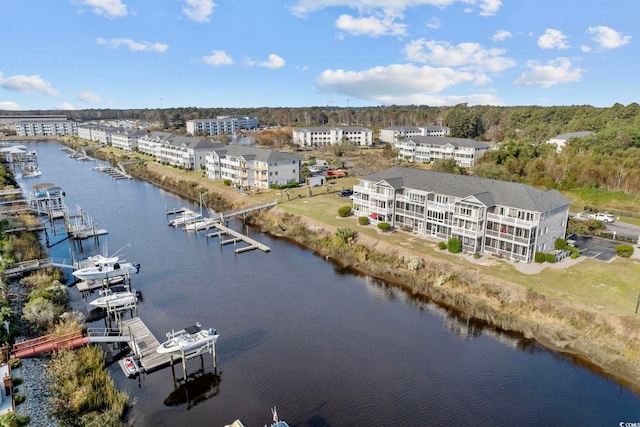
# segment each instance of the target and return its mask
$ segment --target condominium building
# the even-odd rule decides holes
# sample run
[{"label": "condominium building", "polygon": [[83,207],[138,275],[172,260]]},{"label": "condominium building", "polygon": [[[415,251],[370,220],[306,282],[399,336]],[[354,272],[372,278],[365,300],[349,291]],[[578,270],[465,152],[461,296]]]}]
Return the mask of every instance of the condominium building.
[{"label": "condominium building", "polygon": [[458,238],[462,243],[463,250],[473,253],[493,254],[524,262],[531,262],[536,252],[553,252],[556,239],[565,237],[569,211],[569,200],[556,190],[543,191],[524,184],[481,178],[474,176],[450,174],[406,167],[394,167],[359,179],[359,184],[354,187],[355,197],[353,204],[354,212],[360,216],[368,216],[373,223],[386,222],[394,226],[436,240],[447,241],[451,238]]},{"label": "condominium building", "polygon": [[392,144],[400,140],[401,140],[418,136],[427,136],[446,137],[450,135],[450,128],[439,126],[392,126],[380,130],[379,135],[380,142],[390,143]]},{"label": "condominium building", "polygon": [[65,120],[55,121],[57,120],[46,120],[42,121],[39,120],[35,121],[19,121],[14,123],[16,134],[18,136],[51,136],[76,135],[78,126],[76,122]]},{"label": "condominium building", "polygon": [[278,185],[282,186],[294,182],[298,183],[302,159],[301,155],[280,152],[272,149],[251,147],[239,145],[228,145],[211,152],[206,158],[206,168],[207,176],[212,179],[229,179],[235,187],[245,189],[253,189],[264,190],[269,189],[271,185]]},{"label": "condominium building", "polygon": [[98,142],[104,146],[110,145],[112,142],[112,134],[125,132],[125,128],[119,128],[106,126],[102,126],[86,124],[82,124],[78,126],[78,131],[77,133],[80,138],[86,139],[94,142]]},{"label": "condominium building", "polygon": [[398,157],[409,162],[424,163],[429,163],[436,160],[453,159],[459,166],[466,167],[473,167],[477,159],[490,150],[490,144],[486,142],[482,142],[469,139],[429,136],[415,136],[405,139],[401,139],[394,143],[394,147],[398,150]]},{"label": "condominium building", "polygon": [[202,139],[178,135],[167,132],[153,132],[138,138],[138,151],[154,156],[158,162],[165,163],[190,170],[197,170],[205,168],[205,158],[212,150],[224,147],[226,145],[221,143],[216,143],[208,139]]},{"label": "condominium building", "polygon": [[188,120],[186,123],[186,127],[187,133],[193,136],[198,135],[235,135],[239,130],[244,129],[250,130],[258,128],[258,118],[253,116],[246,116],[232,115],[230,116],[219,116],[215,119],[208,119]]},{"label": "condominium building", "polygon": [[352,142],[359,146],[371,146],[373,143],[373,132],[369,129],[361,127],[307,127],[293,130],[292,141],[296,144],[306,147],[320,147],[341,144],[345,142]]},{"label": "condominium building", "polygon": [[147,135],[148,135],[148,131],[136,130],[121,130],[111,134],[111,144],[113,147],[121,149],[125,151],[132,151],[133,149],[138,147],[138,139]]}]

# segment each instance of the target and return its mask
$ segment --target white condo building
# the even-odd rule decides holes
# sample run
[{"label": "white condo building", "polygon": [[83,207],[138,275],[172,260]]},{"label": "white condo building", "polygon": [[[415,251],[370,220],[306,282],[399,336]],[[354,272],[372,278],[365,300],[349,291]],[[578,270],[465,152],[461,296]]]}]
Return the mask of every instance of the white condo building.
[{"label": "white condo building", "polygon": [[359,146],[371,146],[373,143],[373,132],[369,129],[361,127],[307,127],[293,130],[292,141],[296,144],[306,147],[320,147],[341,144],[346,141],[354,143]]},{"label": "white condo building", "polygon": [[227,145],[212,152],[206,157],[206,168],[207,176],[212,179],[230,179],[236,188],[267,190],[272,185],[278,185],[283,186],[292,182],[298,183],[302,159],[301,155],[280,152],[272,149],[251,147],[239,145]]},{"label": "white condo building", "polygon": [[379,130],[379,138],[380,142],[388,143],[392,144],[400,140],[413,137],[420,136],[448,137],[450,134],[450,128],[439,126],[392,126]]},{"label": "white condo building", "polygon": [[17,137],[18,136],[53,136],[76,135],[78,127],[77,122],[65,120],[56,121],[56,120],[38,120],[34,121],[19,121],[14,124]]},{"label": "white condo building", "polygon": [[111,134],[111,144],[113,147],[121,149],[125,151],[132,151],[133,149],[138,147],[138,139],[147,135],[148,135],[148,131],[136,130],[122,130]]},{"label": "white condo building", "polygon": [[230,115],[232,116],[219,116],[215,119],[206,119],[188,120],[186,123],[186,129],[187,133],[193,136],[198,135],[235,135],[239,130],[244,129],[250,130],[258,128],[258,117],[248,116]]},{"label": "white condo building", "polygon": [[165,163],[190,170],[197,170],[205,168],[205,157],[213,150],[227,146],[221,143],[216,143],[208,139],[202,139],[178,135],[167,132],[152,132],[138,139],[138,151],[154,156],[157,162]]},{"label": "white condo building", "polygon": [[476,141],[471,139],[427,136],[417,136],[400,140],[393,144],[398,151],[398,158],[411,162],[420,163],[429,163],[437,160],[454,159],[459,166],[466,167],[473,167],[477,159],[490,150],[490,144],[486,142]]},{"label": "white condo building", "polygon": [[532,262],[536,252],[550,252],[554,250],[556,238],[565,238],[569,212],[569,200],[556,190],[543,191],[524,184],[476,177],[467,175],[458,175],[405,167],[394,167],[359,179],[359,184],[353,188],[357,196],[352,204],[356,215],[369,217],[373,223],[384,222],[429,238],[442,241],[457,238],[462,242],[463,250],[472,253],[483,253],[500,255],[517,261]]}]

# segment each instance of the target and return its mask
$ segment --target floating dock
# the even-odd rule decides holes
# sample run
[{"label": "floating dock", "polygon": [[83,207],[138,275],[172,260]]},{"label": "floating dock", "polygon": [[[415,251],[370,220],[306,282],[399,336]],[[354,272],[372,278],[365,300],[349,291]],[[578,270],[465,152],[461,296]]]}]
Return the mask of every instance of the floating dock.
[{"label": "floating dock", "polygon": [[[220,237],[220,242],[221,246],[233,243],[235,247],[238,240],[246,243],[250,246],[235,248],[235,254],[255,249],[259,249],[265,252],[270,252],[270,247],[259,242],[234,230],[220,224],[215,224],[215,228],[221,231],[207,234],[206,238]],[[232,236],[231,238],[223,240],[223,236],[228,235]]]}]

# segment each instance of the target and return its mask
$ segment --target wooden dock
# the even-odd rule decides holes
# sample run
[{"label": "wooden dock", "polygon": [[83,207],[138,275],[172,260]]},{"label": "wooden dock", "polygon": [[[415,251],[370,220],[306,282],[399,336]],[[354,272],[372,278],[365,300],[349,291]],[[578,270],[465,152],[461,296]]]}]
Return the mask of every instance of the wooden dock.
[{"label": "wooden dock", "polygon": [[[235,248],[235,253],[239,253],[255,249],[259,249],[265,252],[270,252],[270,247],[259,242],[234,230],[220,224],[215,224],[215,228],[221,231],[210,233],[206,235],[207,238],[220,237],[220,244],[223,246],[232,243],[236,246],[238,241],[242,241],[248,244],[250,246],[238,247]],[[228,239],[222,239],[226,235],[233,236]]]},{"label": "wooden dock", "polygon": [[158,353],[156,350],[160,343],[150,331],[141,319],[138,317],[122,321],[121,328],[123,335],[128,335],[132,336],[134,342],[130,344],[132,350],[137,357],[139,365],[147,372],[156,370],[180,360],[181,358],[179,353],[169,354]]}]

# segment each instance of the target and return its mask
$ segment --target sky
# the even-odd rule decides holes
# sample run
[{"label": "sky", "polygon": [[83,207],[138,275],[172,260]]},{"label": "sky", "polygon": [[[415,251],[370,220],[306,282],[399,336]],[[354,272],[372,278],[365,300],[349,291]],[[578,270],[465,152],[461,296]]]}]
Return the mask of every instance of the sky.
[{"label": "sky", "polygon": [[0,10],[0,110],[52,110],[203,107],[240,108],[279,107],[414,105],[442,106],[459,104],[508,106],[529,105],[589,105],[600,107],[638,102],[640,61],[640,0],[188,0],[5,0]]}]

